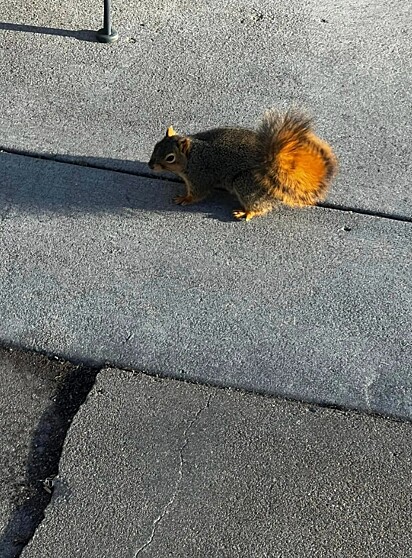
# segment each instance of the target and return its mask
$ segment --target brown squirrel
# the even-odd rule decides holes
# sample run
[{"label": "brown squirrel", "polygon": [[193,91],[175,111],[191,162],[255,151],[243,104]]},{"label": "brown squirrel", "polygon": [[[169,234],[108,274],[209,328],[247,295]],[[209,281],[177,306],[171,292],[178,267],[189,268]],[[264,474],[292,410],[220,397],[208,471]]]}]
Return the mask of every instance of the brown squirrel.
[{"label": "brown squirrel", "polygon": [[175,203],[185,205],[200,201],[212,192],[215,187],[224,188],[237,196],[242,208],[232,212],[235,218],[248,220],[271,210],[280,202],[290,206],[304,206],[313,205],[324,199],[330,182],[337,170],[337,160],[330,146],[315,135],[311,128],[311,120],[300,111],[292,110],[283,115],[273,109],[265,113],[257,131],[241,128],[217,128],[187,136],[176,134],[171,125],[167,130],[166,136],[156,144],[148,166],[155,171],[169,171],[181,177],[186,184],[186,194],[175,198]]}]

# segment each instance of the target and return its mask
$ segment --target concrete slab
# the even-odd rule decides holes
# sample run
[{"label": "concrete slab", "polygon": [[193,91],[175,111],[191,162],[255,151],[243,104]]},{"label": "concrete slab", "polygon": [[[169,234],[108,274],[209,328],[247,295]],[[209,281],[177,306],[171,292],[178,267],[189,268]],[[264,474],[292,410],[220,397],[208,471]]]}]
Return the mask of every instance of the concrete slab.
[{"label": "concrete slab", "polygon": [[0,146],[51,154],[83,162],[91,161],[102,166],[128,169],[137,173],[148,171],[145,165],[154,144],[170,123],[183,132],[195,132],[207,127],[230,124],[254,125],[263,110],[270,106],[302,105],[312,112],[318,121],[317,131],[334,145],[341,162],[341,175],[332,190],[329,202],[412,217],[411,176],[411,148],[412,61],[410,54],[412,13],[409,0],[398,0],[395,9],[384,0],[364,1],[306,0],[283,3],[266,0],[210,0],[206,2],[143,0],[136,2],[117,0],[113,2],[114,22],[121,36],[119,43],[110,47],[91,42],[92,35],[84,30],[101,27],[101,2],[67,0],[63,6],[37,1],[29,7],[25,0],[18,0],[3,6],[0,27],[0,62],[2,110],[0,117]]},{"label": "concrete slab", "polygon": [[283,210],[247,224],[231,221],[231,202],[221,198],[192,207],[180,208],[170,202],[180,185],[91,169],[2,154],[3,175],[2,194],[5,209],[1,225],[0,311],[2,340],[97,364],[108,362],[145,371],[214,384],[236,387],[412,418],[411,344],[412,340],[411,296],[412,226],[408,223],[317,208],[306,210]]},{"label": "concrete slab", "polygon": [[74,556],[131,558],[136,557],[268,557],[297,558],[310,556],[347,558],[396,557],[409,555],[412,542],[411,530],[407,528],[412,513],[411,492],[411,460],[412,425],[344,412],[323,409],[230,391],[191,385],[181,382],[151,378],[141,374],[108,369],[98,375],[95,387],[75,418],[66,439],[55,490],[43,522],[22,554],[22,558],[70,558]]}]

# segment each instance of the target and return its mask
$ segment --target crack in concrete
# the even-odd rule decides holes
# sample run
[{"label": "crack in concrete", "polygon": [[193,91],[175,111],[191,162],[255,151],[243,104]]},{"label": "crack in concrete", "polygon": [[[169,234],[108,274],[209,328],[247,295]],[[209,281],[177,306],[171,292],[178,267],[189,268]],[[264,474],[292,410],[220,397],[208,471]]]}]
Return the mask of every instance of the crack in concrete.
[{"label": "crack in concrete", "polygon": [[371,408],[371,395],[370,391],[375,382],[377,381],[380,375],[378,372],[373,372],[370,377],[366,380],[364,387],[364,394],[368,410],[369,409]]},{"label": "crack in concrete", "polygon": [[374,210],[370,210],[366,208],[359,208],[326,202],[320,202],[315,206],[323,208],[329,209],[346,213],[351,213],[365,216],[369,216],[379,218],[397,221],[409,223],[412,223],[412,217],[410,217],[393,213],[387,213]]},{"label": "crack in concrete", "polygon": [[[0,145],[0,152],[6,153],[10,155],[16,155],[48,161],[106,171],[155,180],[160,180],[173,183],[183,183],[182,179],[175,177],[150,172],[127,170],[109,165],[105,165],[88,161],[84,161],[76,160],[75,156],[64,156],[56,154],[43,154],[25,150],[4,147]],[[409,223],[412,223],[412,217],[407,216],[394,213],[388,213],[366,208],[360,208],[327,202],[320,202],[315,206],[321,208],[328,209],[345,213],[350,213]]]},{"label": "crack in concrete", "polygon": [[178,177],[156,174],[154,172],[135,171],[131,169],[123,169],[115,166],[96,163],[92,161],[86,161],[76,160],[75,156],[52,154],[48,155],[24,150],[14,149],[8,149],[0,146],[0,153],[5,153],[11,155],[16,155],[29,158],[56,163],[83,167],[93,169],[106,171],[155,180],[160,180],[173,183],[183,183],[182,179]]},{"label": "crack in concrete", "polygon": [[194,417],[186,428],[183,433],[183,442],[179,450],[179,458],[180,460],[178,473],[177,474],[177,478],[173,492],[169,500],[163,508],[163,509],[155,519],[152,525],[152,529],[149,537],[137,550],[134,555],[135,558],[144,550],[150,546],[154,539],[158,525],[166,515],[171,507],[174,503],[177,496],[178,490],[183,477],[183,466],[184,464],[183,453],[188,444],[188,432],[199,419],[201,414],[210,406],[212,395],[211,393],[208,397],[206,404],[197,411]]}]

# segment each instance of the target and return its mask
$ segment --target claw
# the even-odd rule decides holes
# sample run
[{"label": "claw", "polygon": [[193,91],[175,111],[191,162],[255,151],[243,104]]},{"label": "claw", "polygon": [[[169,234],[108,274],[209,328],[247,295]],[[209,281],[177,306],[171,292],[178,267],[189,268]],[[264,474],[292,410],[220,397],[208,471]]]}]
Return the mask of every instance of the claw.
[{"label": "claw", "polygon": [[234,217],[238,220],[245,218],[247,219],[247,215],[245,211],[241,210],[234,210],[232,213]]},{"label": "claw", "polygon": [[245,221],[249,221],[253,218],[260,215],[262,215],[267,212],[265,211],[261,211],[241,210],[235,210],[234,212],[233,210],[233,215],[236,219],[240,220],[244,219]]}]

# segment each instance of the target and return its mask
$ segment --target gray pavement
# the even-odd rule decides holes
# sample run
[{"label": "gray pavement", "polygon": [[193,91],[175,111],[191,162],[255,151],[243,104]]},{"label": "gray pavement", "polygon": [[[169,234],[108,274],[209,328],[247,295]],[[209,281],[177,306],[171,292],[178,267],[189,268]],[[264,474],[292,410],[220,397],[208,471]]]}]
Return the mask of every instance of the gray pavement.
[{"label": "gray pavement", "polygon": [[[411,185],[412,9],[409,2],[337,2],[206,1],[113,1],[114,21],[121,40],[111,47],[94,43],[91,31],[101,26],[101,6],[92,1],[56,3],[17,1],[0,6],[0,95],[0,345],[0,443],[0,558],[29,557],[115,556],[388,557],[410,556],[412,372],[412,206]],[[223,124],[254,125],[264,108],[303,105],[315,116],[318,132],[334,146],[340,161],[340,174],[324,207],[295,211],[284,209],[246,224],[231,221],[232,198],[221,194],[195,207],[179,208],[170,201],[182,186],[170,177],[151,177],[146,161],[167,124],[187,133]],[[379,413],[380,417],[349,412],[348,408]],[[20,346],[49,356],[19,351]],[[313,402],[345,410],[319,408]],[[273,395],[307,402],[287,402]]]},{"label": "gray pavement", "polygon": [[[343,2],[308,0],[283,3],[269,0],[210,0],[206,2],[145,0],[117,0],[113,2],[114,22],[121,35],[119,43],[109,47],[67,36],[67,30],[96,29],[101,26],[101,3],[85,0],[80,4],[71,0],[57,6],[38,0],[28,6],[26,0],[2,4],[2,21],[22,26],[23,32],[0,25],[2,109],[0,117],[0,146],[53,154],[78,160],[90,159],[138,172],[148,170],[141,162],[147,161],[154,143],[171,122],[178,131],[195,132],[207,127],[230,124],[253,125],[266,107],[302,105],[312,112],[318,123],[317,130],[335,147],[340,160],[341,174],[330,195],[330,202],[412,217],[412,198],[410,194],[411,150],[412,60],[410,56],[412,37],[412,9],[409,0],[398,0],[395,9],[384,0]],[[62,30],[63,36],[50,34],[49,28]],[[30,25],[36,27],[36,33],[24,31]]]},{"label": "gray pavement", "polygon": [[412,545],[411,455],[412,425],[351,413],[318,408],[235,391],[191,385],[180,381],[161,380],[133,372],[105,369],[98,375],[96,384],[75,418],[66,440],[52,501],[36,534],[22,554],[22,558],[68,558],[85,555],[89,558],[192,557],[304,558],[309,556],[350,558],[410,556]]},{"label": "gray pavement", "polygon": [[4,341],[100,365],[105,362],[175,377],[235,387],[412,418],[411,352],[412,340],[412,224],[321,208],[298,211],[285,209],[246,224],[231,220],[232,200],[224,198],[183,209],[170,202],[181,185],[5,154],[1,155],[6,180],[2,190],[9,207],[2,228],[3,263],[0,272],[0,313],[3,317],[2,334]]}]

